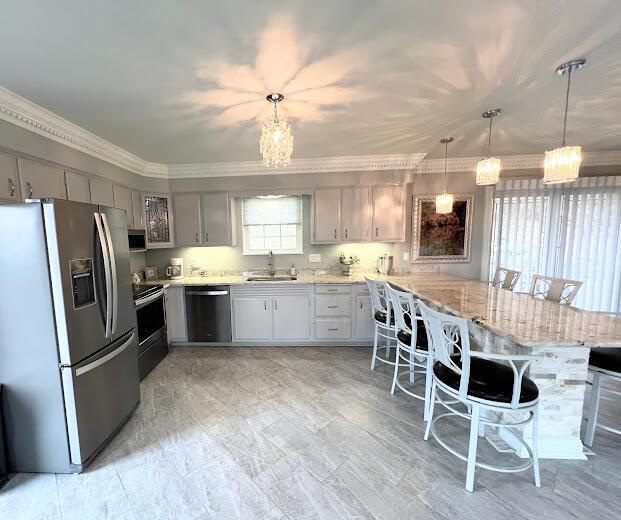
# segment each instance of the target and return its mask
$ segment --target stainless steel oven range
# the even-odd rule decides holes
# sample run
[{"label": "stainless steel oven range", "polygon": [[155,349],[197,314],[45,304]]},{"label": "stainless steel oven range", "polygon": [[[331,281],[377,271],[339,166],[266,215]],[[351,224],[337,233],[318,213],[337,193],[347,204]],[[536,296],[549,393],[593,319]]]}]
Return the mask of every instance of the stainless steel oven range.
[{"label": "stainless steel oven range", "polygon": [[139,285],[133,287],[134,304],[136,309],[138,336],[138,361],[139,373],[141,381],[168,353],[168,345],[165,303],[165,289],[162,284],[149,286]]}]

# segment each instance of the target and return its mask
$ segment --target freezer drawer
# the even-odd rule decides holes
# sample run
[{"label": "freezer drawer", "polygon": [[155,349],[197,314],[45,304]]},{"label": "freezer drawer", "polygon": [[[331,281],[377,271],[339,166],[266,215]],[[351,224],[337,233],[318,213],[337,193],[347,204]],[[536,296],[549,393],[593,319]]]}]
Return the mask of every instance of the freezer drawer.
[{"label": "freezer drawer", "polygon": [[109,438],[125,420],[137,405],[140,397],[137,356],[137,334],[132,330],[128,335],[124,336],[108,347],[74,366],[61,368],[65,401],[71,460],[72,464],[83,465]]}]

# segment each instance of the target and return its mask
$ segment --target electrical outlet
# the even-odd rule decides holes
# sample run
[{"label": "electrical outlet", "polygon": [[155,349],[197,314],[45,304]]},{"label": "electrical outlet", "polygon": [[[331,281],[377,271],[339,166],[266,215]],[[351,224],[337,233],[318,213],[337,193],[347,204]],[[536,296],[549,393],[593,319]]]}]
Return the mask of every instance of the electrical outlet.
[{"label": "electrical outlet", "polygon": [[309,263],[320,263],[321,261],[321,254],[310,254],[309,253],[308,258]]},{"label": "electrical outlet", "polygon": [[402,260],[405,261],[409,261],[409,252],[403,252],[402,255]]}]

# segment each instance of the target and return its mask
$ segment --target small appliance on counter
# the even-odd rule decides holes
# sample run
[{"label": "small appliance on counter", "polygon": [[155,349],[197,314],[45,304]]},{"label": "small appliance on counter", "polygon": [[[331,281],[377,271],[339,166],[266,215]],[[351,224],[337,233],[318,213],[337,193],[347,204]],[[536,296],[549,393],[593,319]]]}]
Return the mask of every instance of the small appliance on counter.
[{"label": "small appliance on counter", "polygon": [[172,281],[173,280],[183,279],[183,258],[171,258],[171,264],[167,267],[166,271],[166,275],[170,277]]},{"label": "small appliance on counter", "polygon": [[169,353],[165,304],[165,290],[162,284],[155,285],[133,285],[133,292],[134,305],[136,309],[138,336],[138,368],[140,381]]},{"label": "small appliance on counter", "polygon": [[379,274],[386,275],[391,275],[393,272],[393,255],[384,254],[379,257],[378,262],[378,270]]}]

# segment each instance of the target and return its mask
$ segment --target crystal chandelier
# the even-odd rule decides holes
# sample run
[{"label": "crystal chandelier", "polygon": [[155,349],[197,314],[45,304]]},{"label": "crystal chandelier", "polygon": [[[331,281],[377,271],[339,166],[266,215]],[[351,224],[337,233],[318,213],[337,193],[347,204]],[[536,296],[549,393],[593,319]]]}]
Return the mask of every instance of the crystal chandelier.
[{"label": "crystal chandelier", "polygon": [[284,96],[279,93],[272,93],[265,98],[274,105],[274,115],[266,120],[262,126],[262,133],[260,141],[260,151],[263,157],[265,166],[269,167],[273,166],[275,167],[290,165],[290,159],[293,149],[293,138],[289,123],[286,119],[279,119],[277,111],[277,104],[283,100]]},{"label": "crystal chandelier", "polygon": [[454,199],[453,194],[446,193],[447,181],[447,166],[448,144],[454,141],[453,137],[442,138],[440,142],[445,145],[444,177],[444,188],[443,193],[436,196],[436,213],[441,214],[448,214],[452,212]]},{"label": "crystal chandelier", "polygon": [[568,79],[566,93],[562,143],[561,147],[550,151],[546,151],[544,165],[544,175],[543,182],[547,184],[554,184],[574,181],[579,175],[579,169],[582,157],[581,152],[581,146],[566,146],[566,135],[567,117],[569,96],[572,72],[583,67],[585,63],[585,59],[578,59],[560,65],[556,70],[557,75],[567,75]]},{"label": "crystal chandelier", "polygon": [[476,173],[476,185],[492,185],[497,183],[499,179],[501,168],[501,159],[490,156],[491,148],[492,122],[494,117],[498,116],[501,112],[501,109],[494,109],[486,111],[482,115],[483,118],[489,119],[488,152],[488,157],[479,161],[477,164]]}]

